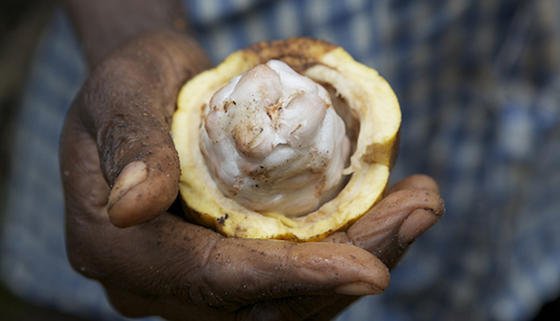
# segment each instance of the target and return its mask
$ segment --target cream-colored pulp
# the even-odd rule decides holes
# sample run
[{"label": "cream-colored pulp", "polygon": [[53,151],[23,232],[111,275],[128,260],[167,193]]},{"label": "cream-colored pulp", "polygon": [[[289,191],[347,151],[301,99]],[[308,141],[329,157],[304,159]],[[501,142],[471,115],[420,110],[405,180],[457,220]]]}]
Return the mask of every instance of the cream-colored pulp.
[{"label": "cream-colored pulp", "polygon": [[320,85],[296,72],[283,62],[276,60],[271,60],[236,77],[215,93],[205,108],[200,145],[208,167],[221,192],[249,209],[262,213],[274,213],[289,216],[300,216],[313,211],[330,199],[339,191],[344,181],[342,173],[350,151],[350,143],[345,132],[344,122],[335,111],[328,92]]}]

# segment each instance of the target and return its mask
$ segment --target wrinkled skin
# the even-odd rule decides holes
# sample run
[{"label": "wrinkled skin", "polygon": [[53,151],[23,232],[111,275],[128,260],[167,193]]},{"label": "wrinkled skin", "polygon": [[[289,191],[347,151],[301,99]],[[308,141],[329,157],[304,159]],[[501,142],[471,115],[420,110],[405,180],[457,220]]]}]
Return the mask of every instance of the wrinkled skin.
[{"label": "wrinkled skin", "polygon": [[210,230],[190,223],[167,211],[177,196],[179,172],[178,158],[168,131],[178,89],[187,79],[209,66],[203,53],[192,40],[178,34],[163,32],[143,36],[114,52],[96,67],[78,95],[67,117],[61,140],[60,158],[66,205],[67,245],[70,262],[77,271],[102,283],[113,306],[126,316],[159,315],[172,320],[328,320],[361,295],[380,293],[388,284],[388,269],[395,265],[410,243],[438,220],[443,209],[436,184],[427,176],[412,176],[399,183],[367,214],[346,231],[336,233],[323,242],[295,243],[286,241],[225,238]]}]

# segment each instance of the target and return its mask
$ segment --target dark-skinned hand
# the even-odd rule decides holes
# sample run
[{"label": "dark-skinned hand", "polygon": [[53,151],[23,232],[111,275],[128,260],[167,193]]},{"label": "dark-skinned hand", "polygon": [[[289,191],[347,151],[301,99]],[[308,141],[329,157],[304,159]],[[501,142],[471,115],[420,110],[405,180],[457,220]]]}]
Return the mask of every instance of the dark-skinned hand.
[{"label": "dark-skinned hand", "polygon": [[208,60],[193,40],[184,35],[171,32],[155,32],[136,38],[106,57],[92,72],[76,98],[66,120],[61,140],[60,158],[66,205],[67,245],[70,262],[77,271],[100,282],[105,288],[111,302],[118,311],[128,316],[158,315],[173,320],[329,320],[361,295],[381,293],[389,284],[389,272],[413,241],[437,221],[443,210],[437,186],[429,177],[418,175],[410,177],[397,184],[373,209],[345,231],[334,234],[322,242],[295,243],[287,241],[226,238],[212,230],[192,224],[167,210],[177,197],[179,172],[178,157],[169,133],[171,119],[180,86],[193,75],[209,67]]}]

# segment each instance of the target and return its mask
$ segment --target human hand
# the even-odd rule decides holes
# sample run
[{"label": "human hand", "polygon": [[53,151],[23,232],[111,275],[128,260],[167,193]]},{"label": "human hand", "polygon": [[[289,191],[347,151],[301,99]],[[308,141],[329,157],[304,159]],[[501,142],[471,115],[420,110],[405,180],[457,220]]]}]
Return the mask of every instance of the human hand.
[{"label": "human hand", "polygon": [[92,73],[77,97],[67,117],[61,140],[61,169],[65,193],[68,255],[72,266],[81,273],[102,283],[113,305],[122,313],[129,316],[159,315],[174,320],[298,320],[330,318],[360,295],[380,293],[387,285],[389,276],[387,266],[392,267],[415,238],[436,221],[443,209],[434,181],[424,176],[412,177],[402,182],[368,213],[345,232],[338,232],[323,242],[296,243],[285,241],[226,238],[206,228],[191,224],[167,211],[177,196],[179,172],[178,159],[169,132],[170,120],[174,109],[178,89],[187,79],[209,66],[197,44],[183,36],[170,31],[140,37],[106,58]]}]

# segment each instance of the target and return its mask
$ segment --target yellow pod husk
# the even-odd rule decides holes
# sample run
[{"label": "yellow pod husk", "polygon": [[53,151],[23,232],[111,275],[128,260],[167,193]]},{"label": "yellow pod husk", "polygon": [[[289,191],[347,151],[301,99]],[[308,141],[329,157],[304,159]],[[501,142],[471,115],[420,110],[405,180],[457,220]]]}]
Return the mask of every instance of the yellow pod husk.
[{"label": "yellow pod husk", "polygon": [[[173,117],[172,134],[179,157],[181,166],[180,193],[185,205],[187,214],[192,220],[209,227],[227,236],[234,237],[266,239],[287,239],[301,241],[316,241],[346,227],[366,213],[381,198],[388,181],[390,171],[396,154],[401,117],[398,101],[390,86],[375,70],[357,62],[343,49],[327,42],[306,38],[296,38],[284,40],[258,43],[246,49],[233,53],[217,66],[194,77],[183,86],[178,97],[178,108]],[[204,108],[214,93],[236,76],[269,59],[282,60],[295,70],[328,88],[333,98],[344,102],[347,110],[342,111],[342,117],[347,123],[348,133],[353,142],[353,150],[345,174],[349,175],[348,181],[337,196],[324,204],[315,211],[300,217],[290,218],[275,213],[259,213],[246,208],[222,194],[207,168],[199,144],[200,127]]]}]

